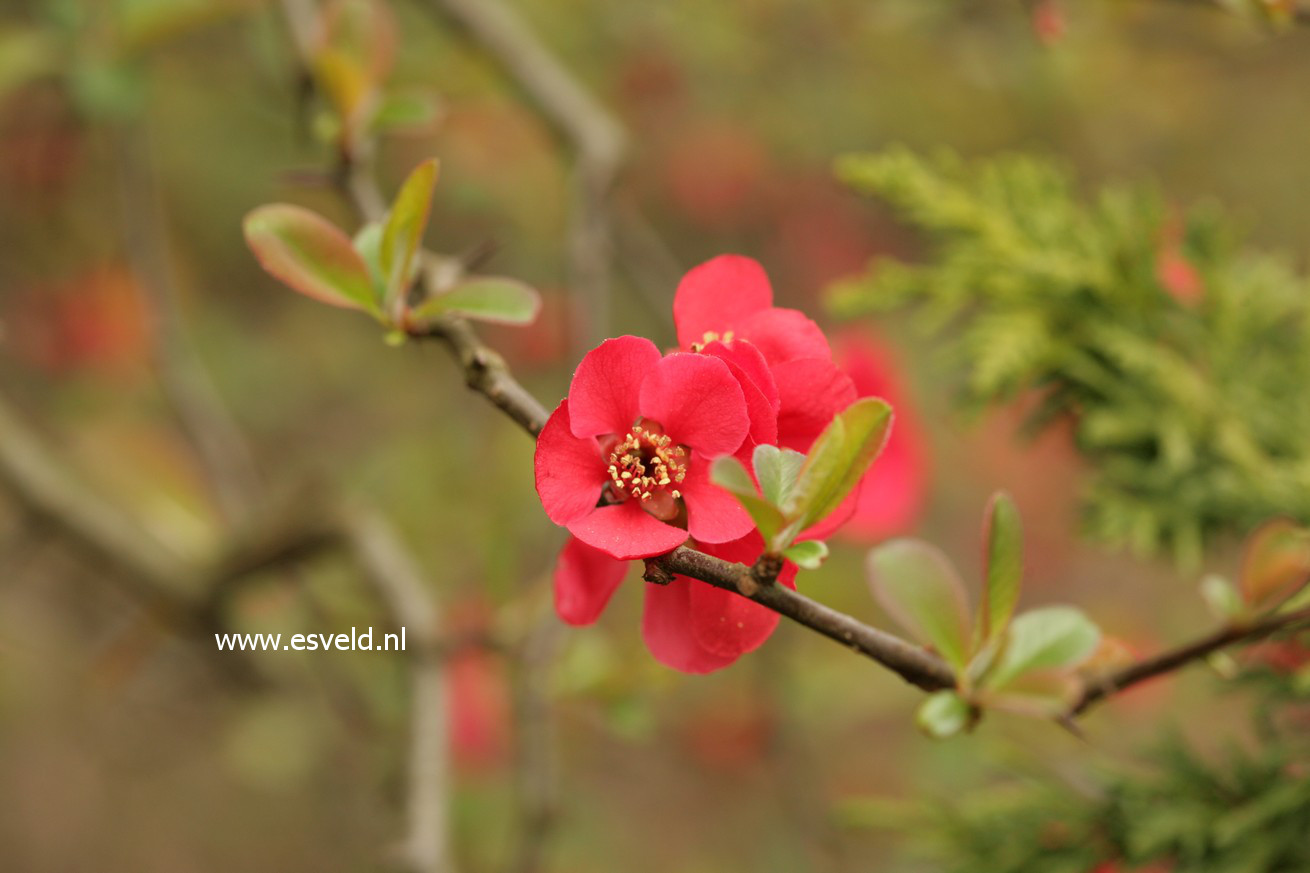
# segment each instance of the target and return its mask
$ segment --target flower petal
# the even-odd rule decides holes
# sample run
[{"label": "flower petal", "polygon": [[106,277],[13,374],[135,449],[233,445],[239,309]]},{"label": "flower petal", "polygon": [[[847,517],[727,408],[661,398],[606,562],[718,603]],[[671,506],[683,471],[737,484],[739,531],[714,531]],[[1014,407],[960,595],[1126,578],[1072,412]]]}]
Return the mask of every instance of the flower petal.
[{"label": "flower petal", "polygon": [[673,353],[661,359],[649,371],[641,386],[640,409],[643,416],[659,422],[675,443],[695,449],[708,458],[737,452],[748,432],[750,425],[743,389],[724,362],[714,357],[688,353]]},{"label": "flower petal", "polygon": [[679,344],[685,349],[703,341],[706,333],[723,334],[733,328],[734,323],[753,312],[770,309],[774,295],[766,273],[758,262],[740,255],[721,255],[692,269],[682,279],[675,294],[673,310]]},{"label": "flower petal", "polygon": [[778,445],[803,452],[807,451],[814,440],[837,414],[857,399],[855,389],[849,377],[830,361],[822,358],[802,358],[775,365],[773,371],[780,395],[780,407],[778,425]]},{"label": "flower petal", "polygon": [[534,458],[536,489],[548,517],[556,524],[567,525],[593,512],[609,477],[595,437],[578,438],[571,433],[569,401],[564,399],[551,415],[538,438]]},{"label": "flower petal", "polygon": [[771,365],[799,358],[831,358],[831,350],[826,337],[817,324],[798,309],[774,308],[755,313],[737,322],[734,327],[734,338],[747,340],[758,348]]},{"label": "flower petal", "polygon": [[627,433],[638,417],[641,382],[661,358],[658,348],[649,340],[631,335],[607,340],[584,356],[573,377],[569,391],[571,430],[575,436],[584,437]]},{"label": "flower petal", "polygon": [[[737,594],[703,583],[693,582],[690,595],[690,614],[693,634],[702,649],[719,656],[735,658],[760,646],[771,634],[779,622],[778,614]],[[715,546],[701,546],[705,552],[727,560],[747,564],[752,564],[763,550],[763,541],[756,532],[735,541]],[[797,567],[787,561],[777,583],[794,589]]]},{"label": "flower petal", "polygon": [[741,538],[755,527],[749,515],[733,495],[711,482],[709,477],[710,461],[697,456],[688,464],[686,477],[680,486],[682,496],[687,508],[688,532],[697,540],[704,543],[723,543]]},{"label": "flower petal", "polygon": [[704,346],[702,353],[722,359],[743,389],[750,425],[747,439],[739,450],[747,455],[757,444],[775,444],[777,439],[777,416],[779,401],[776,384],[760,352],[747,342],[733,342],[730,346],[717,341]]},{"label": "flower petal", "polygon": [[834,343],[837,364],[851,377],[859,396],[877,396],[885,399],[896,409],[895,423],[884,449],[862,482],[854,514],[841,533],[844,538],[867,543],[904,533],[911,528],[922,512],[929,474],[927,443],[913,406],[906,397],[896,362],[884,344],[866,328],[845,330]]},{"label": "flower petal", "polygon": [[615,558],[623,560],[648,557],[667,553],[683,543],[688,535],[686,531],[660,521],[644,511],[637,500],[628,500],[618,504],[596,508],[592,513],[567,525],[570,532],[585,543]]},{"label": "flower petal", "polygon": [[618,560],[587,545],[575,537],[570,537],[559,555],[554,576],[555,607],[560,618],[568,624],[578,626],[591,624],[598,618],[626,574],[628,562]]},{"label": "flower petal", "polygon": [[691,609],[691,598],[694,587],[710,587],[705,583],[676,575],[668,585],[647,584],[642,623],[642,636],[648,648],[657,661],[676,670],[698,674],[708,673],[731,664],[737,657],[719,655],[703,647],[692,630]]}]

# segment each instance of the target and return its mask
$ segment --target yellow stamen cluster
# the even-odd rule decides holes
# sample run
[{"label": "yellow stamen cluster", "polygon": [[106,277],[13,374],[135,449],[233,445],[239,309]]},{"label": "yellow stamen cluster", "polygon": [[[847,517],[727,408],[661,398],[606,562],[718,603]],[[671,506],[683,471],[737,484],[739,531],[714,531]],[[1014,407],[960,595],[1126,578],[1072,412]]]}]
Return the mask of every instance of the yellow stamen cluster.
[{"label": "yellow stamen cluster", "polygon": [[716,341],[721,341],[724,343],[729,343],[733,341],[734,335],[732,331],[726,331],[722,334],[712,331],[708,331],[704,333],[701,341],[691,344],[691,351],[698,353],[707,345]]},{"label": "yellow stamen cluster", "polygon": [[[680,484],[685,479],[685,448],[672,445],[671,437],[636,424],[630,432],[614,446],[610,454],[608,471],[616,492],[645,501],[650,500],[655,493],[672,485]],[[682,496],[676,488],[668,493],[676,500]]]}]

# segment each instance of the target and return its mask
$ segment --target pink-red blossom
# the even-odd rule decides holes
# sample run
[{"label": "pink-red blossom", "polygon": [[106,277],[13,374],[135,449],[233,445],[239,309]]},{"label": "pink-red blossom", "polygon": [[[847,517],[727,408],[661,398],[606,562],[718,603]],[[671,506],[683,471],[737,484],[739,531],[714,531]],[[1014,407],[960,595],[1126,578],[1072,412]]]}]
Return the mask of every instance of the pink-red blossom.
[{"label": "pink-red blossom", "polygon": [[620,560],[665,554],[692,536],[704,544],[725,542],[740,538],[753,528],[749,517],[730,494],[709,482],[709,466],[715,457],[736,453],[754,428],[744,389],[730,365],[718,356],[676,353],[665,356],[647,339],[628,336],[608,340],[586,355],[574,375],[567,398],[551,415],[538,439],[534,465],[537,490],[548,516],[589,546]]},{"label": "pink-red blossom", "polygon": [[834,351],[819,326],[799,311],[773,306],[773,290],[764,269],[751,258],[724,254],[688,272],[678,287],[673,308],[679,342],[684,349],[705,352],[717,347],[758,350],[768,367],[777,391],[776,444],[805,453],[834,417],[859,397],[880,396],[892,403],[897,417],[886,448],[849,500],[809,533],[823,538],[840,528],[845,537],[872,542],[907,530],[919,516],[925,487],[927,457],[922,437],[907,406],[888,353],[866,333],[845,333]]},{"label": "pink-red blossom", "polygon": [[[734,593],[682,576],[675,576],[668,585],[646,584],[641,635],[655,659],[668,666],[687,673],[706,673],[728,666],[743,654],[760,646],[772,632],[780,619],[776,613]],[[574,625],[585,625],[596,621],[627,573],[629,562],[618,560],[571,537],[562,551],[554,574],[556,609],[562,620]],[[758,533],[753,531],[735,541],[718,544],[696,542],[698,549],[726,560],[750,564],[762,553],[764,544]],[[797,567],[787,562],[777,582],[793,588]]]}]

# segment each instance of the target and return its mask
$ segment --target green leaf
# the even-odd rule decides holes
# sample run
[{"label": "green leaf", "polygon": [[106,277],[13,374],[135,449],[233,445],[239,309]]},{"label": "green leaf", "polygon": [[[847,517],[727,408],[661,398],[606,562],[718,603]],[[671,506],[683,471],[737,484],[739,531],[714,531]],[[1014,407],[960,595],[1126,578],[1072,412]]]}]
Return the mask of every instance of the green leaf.
[{"label": "green leaf", "polygon": [[402,299],[412,279],[417,263],[417,257],[428,221],[432,197],[438,174],[438,161],[434,158],[423,161],[410,174],[400,189],[384,224],[379,252],[379,267],[386,285],[385,307],[390,312],[396,301]]},{"label": "green leaf", "polygon": [[985,567],[982,597],[979,608],[980,616],[979,625],[984,643],[1003,632],[1013,614],[1019,595],[1023,573],[1023,554],[1022,525],[1018,510],[1011,497],[1006,492],[998,492],[992,497],[985,514],[983,533]]},{"label": "green leaf", "polygon": [[1202,598],[1214,616],[1224,622],[1229,622],[1240,617],[1246,610],[1245,603],[1236,588],[1226,579],[1210,573],[1201,580],[1200,591]]},{"label": "green leaf", "polygon": [[1004,647],[994,667],[984,679],[990,688],[1003,688],[1025,674],[1041,671],[1068,670],[1083,662],[1094,653],[1100,641],[1100,630],[1080,611],[1072,607],[1054,606],[1029,611],[1015,618],[1009,626]]},{"label": "green leaf", "polygon": [[780,511],[761,496],[745,467],[732,456],[724,456],[716,459],[711,466],[710,477],[713,483],[733,494],[751,517],[770,550],[777,548],[785,548],[785,544],[777,547],[772,543],[785,523]]},{"label": "green leaf", "polygon": [[831,513],[854,488],[882,449],[890,429],[892,414],[890,406],[884,400],[869,397],[858,400],[836,416],[815,441],[799,474],[790,505],[783,507],[788,516],[800,520],[799,529],[803,530]]},{"label": "green leaf", "polygon": [[1240,581],[1240,588],[1247,603],[1253,608],[1262,609],[1277,605],[1303,587],[1310,578],[1310,531],[1297,525],[1290,520],[1280,518],[1264,523],[1248,537]]},{"label": "green leaf", "polygon": [[801,568],[811,570],[818,569],[829,554],[829,549],[823,541],[811,540],[793,544],[784,550],[783,555]]},{"label": "green leaf", "polygon": [[536,317],[541,307],[541,298],[537,291],[527,284],[514,279],[502,277],[475,277],[459,284],[437,297],[429,299],[413,310],[412,316],[420,322],[447,314],[488,322],[515,325],[530,324]]},{"label": "green leaf", "polygon": [[942,690],[934,693],[924,700],[919,707],[916,714],[916,725],[927,735],[936,739],[944,739],[955,735],[969,727],[975,716],[972,706],[955,692],[950,690]]},{"label": "green leaf", "polygon": [[919,540],[901,539],[889,542],[872,550],[867,559],[868,578],[874,596],[888,614],[908,633],[924,644],[932,646],[959,672],[969,660],[971,633],[966,594],[956,570],[947,557],[936,547]]},{"label": "green leaf", "polygon": [[752,461],[755,473],[760,485],[761,492],[768,501],[779,507],[786,505],[796,484],[799,472],[805,461],[805,455],[796,451],[762,443],[754,449]]},{"label": "green leaf", "polygon": [[431,123],[438,117],[439,105],[435,95],[427,93],[393,93],[384,96],[372,118],[372,129],[380,131],[402,128],[422,127]]},{"label": "green leaf", "polygon": [[376,299],[381,299],[385,289],[380,263],[380,254],[383,228],[381,223],[376,221],[363,224],[356,233],[353,239],[353,246],[367,265],[374,288],[374,295]]},{"label": "green leaf", "polygon": [[264,269],[294,290],[327,304],[344,308],[359,309],[375,315],[380,314],[373,292],[367,266],[346,235],[338,228],[312,211],[290,204],[273,204],[256,208],[245,217],[243,228],[247,242]]}]

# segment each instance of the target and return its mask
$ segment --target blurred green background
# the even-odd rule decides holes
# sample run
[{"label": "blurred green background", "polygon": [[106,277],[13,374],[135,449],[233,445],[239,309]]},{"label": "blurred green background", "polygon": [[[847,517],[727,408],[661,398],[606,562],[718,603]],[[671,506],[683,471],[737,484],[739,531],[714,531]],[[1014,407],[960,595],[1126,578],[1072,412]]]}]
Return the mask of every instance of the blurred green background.
[{"label": "blurred green background", "polygon": [[[274,199],[306,204],[349,226],[350,214],[318,176],[334,157],[321,138],[323,106],[300,98],[297,63],[277,4],[240,0],[5,0],[0,22],[0,387],[4,399],[81,480],[182,555],[201,561],[261,514],[227,520],[151,364],[158,327],[132,247],[141,166],[156,177],[164,220],[154,230],[175,277],[180,320],[252,451],[266,501],[293,513],[328,489],[383,509],[414,553],[455,628],[515,635],[549,609],[549,574],[562,534],[545,520],[532,488],[530,440],[467,390],[441,348],[388,348],[366,322],[288,293],[259,270],[240,236],[244,213]],[[616,242],[609,322],[591,329],[674,342],[669,307],[680,272],[719,252],[744,252],[766,265],[781,301],[823,319],[822,289],[883,252],[914,258],[921,241],[830,178],[834,155],[896,143],[981,156],[1014,149],[1050,155],[1074,168],[1090,191],[1106,181],[1155,182],[1179,207],[1214,198],[1246,225],[1256,245],[1287,252],[1302,270],[1309,245],[1310,28],[1277,31],[1202,3],[1126,0],[1028,4],[918,0],[735,0],[723,3],[514,0],[512,7],[629,131],[631,150],[613,194]],[[0,870],[377,870],[402,829],[408,688],[402,660],[346,653],[258,656],[269,687],[237,690],[205,664],[205,644],[165,633],[91,561],[0,493]],[[1089,718],[1085,743],[1043,724],[993,717],[973,736],[937,745],[913,731],[916,691],[812,634],[784,624],[760,652],[711,677],[685,677],[654,664],[638,638],[639,582],[634,573],[596,628],[560,631],[543,681],[555,730],[556,817],[543,869],[576,871],[935,870],[906,840],[908,806],[984,796],[998,785],[1053,778],[1080,787],[1098,767],[1129,761],[1166,724],[1213,746],[1243,728],[1242,710],[1200,670],[1131,694]],[[436,100],[434,117],[383,138],[377,168],[387,193],[423,157],[443,161],[428,244],[456,255],[495,243],[488,269],[535,284],[546,299],[537,325],[483,331],[548,408],[555,405],[584,346],[568,285],[569,151],[491,56],[423,0],[394,0],[400,42],[390,87]],[[1190,573],[1087,546],[1077,538],[1078,459],[1059,431],[1027,443],[1015,437],[1018,410],[966,422],[952,411],[950,371],[894,317],[876,326],[895,352],[930,447],[931,475],[917,534],[940,544],[976,579],[979,516],[991,489],[1009,488],[1026,518],[1030,603],[1073,602],[1141,651],[1184,637],[1207,622]],[[453,839],[466,870],[499,869],[513,854],[521,789],[516,777],[515,662],[473,648],[450,661]],[[326,557],[252,583],[229,608],[233,627],[291,633],[387,624],[346,563]],[[849,545],[800,582],[806,593],[869,622],[883,623],[861,577],[862,548]],[[1229,573],[1237,558],[1220,542],[1206,565]]]}]

